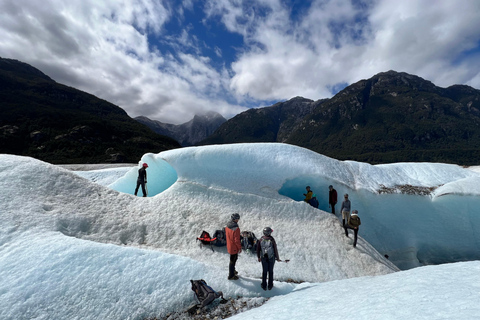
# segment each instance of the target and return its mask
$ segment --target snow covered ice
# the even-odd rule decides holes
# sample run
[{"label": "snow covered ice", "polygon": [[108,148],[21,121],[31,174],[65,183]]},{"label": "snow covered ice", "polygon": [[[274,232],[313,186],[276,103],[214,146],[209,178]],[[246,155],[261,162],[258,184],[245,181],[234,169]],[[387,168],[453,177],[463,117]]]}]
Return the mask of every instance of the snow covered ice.
[{"label": "snow covered ice", "polygon": [[[205,279],[214,289],[222,291],[226,297],[273,297],[263,306],[238,315],[233,318],[258,319],[267,316],[276,319],[291,318],[316,319],[320,313],[329,319],[344,318],[347,299],[359,299],[359,309],[350,317],[360,319],[411,319],[418,315],[432,319],[475,318],[479,311],[475,301],[480,264],[476,261],[421,267],[399,272],[397,267],[407,269],[422,265],[479,259],[477,219],[480,171],[447,164],[405,163],[372,166],[364,163],[335,160],[298,147],[282,144],[237,144],[186,148],[145,155],[138,163],[148,162],[148,198],[133,197],[138,166],[97,170],[71,171],[30,158],[0,154],[0,179],[2,223],[0,233],[0,319],[143,319],[163,316],[169,312],[182,310],[194,301],[189,279]],[[229,257],[225,248],[208,249],[195,241],[203,229],[211,233],[224,226],[233,212],[241,213],[240,228],[260,235],[264,226],[271,226],[277,241],[280,257],[292,261],[275,265],[275,287],[271,292],[260,289],[261,266],[253,254],[245,252],[240,255],[236,268],[244,278],[238,281],[227,281]],[[331,183],[337,190],[340,202],[344,193],[348,193],[362,220],[357,248],[352,248],[352,237],[346,239],[338,217],[328,213],[328,187]],[[404,185],[435,189],[430,195],[378,194],[381,189],[397,190]],[[319,211],[302,201],[306,185],[310,185],[320,202]]]}]

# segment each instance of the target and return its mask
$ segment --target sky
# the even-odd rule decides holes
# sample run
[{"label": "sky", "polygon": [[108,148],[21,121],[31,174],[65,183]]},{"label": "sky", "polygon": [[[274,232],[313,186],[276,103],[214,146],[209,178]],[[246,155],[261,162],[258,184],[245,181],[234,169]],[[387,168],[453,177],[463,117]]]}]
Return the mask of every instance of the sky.
[{"label": "sky", "polygon": [[389,70],[414,74],[445,88],[458,83],[480,88],[480,1],[437,0],[433,5],[431,0],[402,1],[384,0],[109,0],[102,1],[90,0],[67,1],[57,0],[2,0],[0,4],[0,57],[15,59],[31,64],[58,82],[87,92],[120,106],[132,117],[143,115],[151,119],[176,124],[187,122],[196,114],[214,110],[229,118],[249,108],[266,106],[298,96],[316,100],[331,97],[346,86]]},{"label": "sky", "polygon": [[[0,158],[0,217],[0,319],[147,319],[181,311],[195,302],[189,280],[202,279],[227,298],[242,298],[227,306],[240,319],[291,319],[294,311],[297,319],[317,319],[319,313],[330,319],[345,319],[348,301],[355,303],[354,319],[472,319],[478,317],[479,260],[417,267],[401,272],[392,258],[386,259],[384,253],[366,239],[373,220],[399,226],[396,232],[383,231],[384,242],[393,243],[400,233],[408,234],[411,239],[423,239],[412,226],[424,221],[422,231],[435,238],[437,246],[430,246],[430,251],[444,250],[443,255],[452,257],[463,248],[478,252],[478,228],[473,225],[477,219],[466,211],[478,208],[480,171],[447,164],[409,164],[372,165],[332,159],[299,147],[282,144],[237,144],[185,148],[144,155],[138,163],[148,162],[148,198],[133,196],[138,166],[89,169],[82,164],[82,171],[73,171],[28,157],[2,154]],[[195,240],[205,230],[211,233],[223,227],[234,212],[240,213],[240,229],[254,232],[259,237],[264,226],[271,226],[281,258],[290,262],[276,262],[274,289],[264,292],[260,287],[261,267],[253,253],[242,251],[236,265],[241,278],[237,281],[227,281],[229,256],[224,247],[207,248]],[[352,246],[352,236],[345,237],[338,215],[331,215],[324,200],[328,183],[332,183],[342,195],[348,186],[353,186],[357,194],[352,193],[352,209],[358,209],[362,220],[357,247]],[[386,213],[366,209],[392,202],[387,195],[374,192],[382,185],[388,188],[407,183],[421,187],[438,186],[433,195],[422,196],[425,200],[436,204],[438,210],[425,210],[413,217],[406,213],[415,206],[415,196],[405,197],[401,205],[394,203]],[[319,210],[280,191],[287,181],[322,180],[325,192],[312,187],[321,201]],[[453,242],[451,247],[444,246],[453,236],[461,238],[461,243]],[[465,207],[461,205],[469,195],[476,201]],[[449,228],[439,229],[435,221],[443,222]],[[440,210],[450,204],[459,211]],[[456,223],[463,231],[459,236],[454,229]],[[445,221],[447,215],[454,216],[455,222]],[[371,197],[362,195],[361,191],[372,193]]]}]

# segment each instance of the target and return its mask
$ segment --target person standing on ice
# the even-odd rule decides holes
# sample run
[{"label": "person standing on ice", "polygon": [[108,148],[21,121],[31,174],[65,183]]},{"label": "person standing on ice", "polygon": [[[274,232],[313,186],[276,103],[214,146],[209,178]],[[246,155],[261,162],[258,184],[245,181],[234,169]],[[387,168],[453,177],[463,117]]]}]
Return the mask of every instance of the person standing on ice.
[{"label": "person standing on ice", "polygon": [[306,187],[307,193],[302,195],[306,196],[305,197],[304,201],[308,203],[310,203],[310,199],[311,200],[313,195],[313,191],[310,190],[310,186],[308,186]]},{"label": "person standing on ice", "polygon": [[347,225],[344,225],[345,233],[345,234],[348,238],[348,229],[350,229],[354,230],[354,238],[353,247],[356,247],[358,231],[361,224],[361,221],[359,216],[358,215],[358,210],[353,210],[351,216],[349,217]]},{"label": "person standing on ice", "polygon": [[267,273],[268,275],[268,290],[271,290],[273,287],[273,271],[275,260],[281,261],[278,254],[276,242],[274,238],[270,234],[274,231],[269,227],[265,227],[263,230],[263,235],[257,244],[257,253],[258,261],[262,263],[262,281],[261,286],[263,290],[267,290]]},{"label": "person standing on ice", "polygon": [[348,194],[345,194],[344,196],[344,200],[342,203],[341,209],[342,217],[342,225],[345,226],[345,221],[349,221],[348,220],[350,216],[351,207],[351,203],[349,199],[347,198],[349,197]]},{"label": "person standing on ice", "polygon": [[230,255],[229,271],[228,280],[237,280],[238,278],[236,268],[235,269],[237,258],[238,260],[238,254],[242,251],[240,236],[240,229],[238,223],[240,216],[237,212],[231,215],[231,220],[227,225],[225,229],[227,246],[227,250]]},{"label": "person standing on ice", "polygon": [[330,185],[329,188],[329,205],[331,206],[332,210],[332,214],[335,214],[335,206],[337,202],[337,193],[335,189],[334,189],[332,185]]},{"label": "person standing on ice", "polygon": [[146,197],[147,195],[146,189],[145,186],[147,182],[147,176],[146,169],[148,168],[148,164],[147,163],[143,163],[142,167],[138,170],[138,174],[137,183],[134,195],[137,196],[138,190],[140,186],[142,187],[143,197]]}]

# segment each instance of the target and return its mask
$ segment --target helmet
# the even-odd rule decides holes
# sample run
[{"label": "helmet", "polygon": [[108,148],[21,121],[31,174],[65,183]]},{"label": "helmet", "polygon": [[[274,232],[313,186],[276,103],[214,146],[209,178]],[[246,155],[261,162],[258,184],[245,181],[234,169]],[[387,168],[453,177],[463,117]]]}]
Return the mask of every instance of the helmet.
[{"label": "helmet", "polygon": [[306,186],[306,189],[310,189],[310,186]]},{"label": "helmet", "polygon": [[329,185],[330,190],[332,188],[334,187],[331,185]]},{"label": "helmet", "polygon": [[148,164],[147,163],[143,163],[143,167],[147,168],[148,166]]},{"label": "helmet", "polygon": [[273,231],[270,227],[265,227],[263,230],[263,234],[266,236],[270,236]]},{"label": "helmet", "polygon": [[352,214],[358,214],[358,210],[354,210],[353,209]]},{"label": "helmet", "polygon": [[236,220],[240,219],[240,215],[237,213],[235,213],[231,215],[231,220]]},{"label": "helmet", "polygon": [[350,195],[346,194],[345,193],[344,197],[348,197]]}]

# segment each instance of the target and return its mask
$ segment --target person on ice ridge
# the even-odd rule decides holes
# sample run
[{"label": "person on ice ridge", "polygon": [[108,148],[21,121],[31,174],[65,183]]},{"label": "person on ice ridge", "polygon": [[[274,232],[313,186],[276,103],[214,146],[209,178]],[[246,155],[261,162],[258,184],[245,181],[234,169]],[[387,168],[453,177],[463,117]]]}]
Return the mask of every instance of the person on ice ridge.
[{"label": "person on ice ridge", "polygon": [[267,290],[267,273],[268,275],[268,290],[271,290],[273,287],[273,271],[275,260],[281,261],[278,254],[276,242],[274,238],[270,234],[274,231],[269,227],[265,227],[263,230],[263,235],[260,239],[257,245],[257,253],[258,261],[262,263],[262,281],[261,286],[263,290]]},{"label": "person on ice ridge", "polygon": [[356,247],[358,231],[361,224],[361,221],[359,216],[358,215],[358,210],[353,210],[351,215],[348,220],[348,224],[344,225],[345,233],[345,234],[348,238],[348,229],[350,229],[354,230],[354,238],[353,247]]},{"label": "person on ice ridge", "polygon": [[236,262],[238,258],[238,254],[242,251],[240,235],[240,229],[238,223],[240,216],[237,212],[231,215],[231,219],[227,225],[225,229],[227,246],[227,250],[230,255],[229,271],[228,280],[238,280],[236,268]]},{"label": "person on ice ridge", "polygon": [[306,188],[307,192],[305,195],[305,193],[303,194],[305,197],[304,201],[308,203],[309,203],[312,198],[313,194],[313,192],[310,188],[310,186],[307,186]]},{"label": "person on ice ridge", "polygon": [[330,185],[329,188],[329,204],[332,210],[332,214],[335,214],[335,206],[337,202],[337,193],[335,189],[334,189],[332,185]]},{"label": "person on ice ridge", "polygon": [[138,170],[138,174],[137,183],[134,195],[137,196],[138,190],[140,186],[142,187],[143,197],[146,197],[147,195],[146,189],[147,177],[146,169],[148,168],[148,164],[147,163],[143,163],[142,167]]},{"label": "person on ice ridge", "polygon": [[341,207],[342,221],[342,225],[345,226],[345,222],[349,220],[351,208],[351,202],[350,202],[348,194],[345,194],[344,196],[344,200],[342,203]]}]

